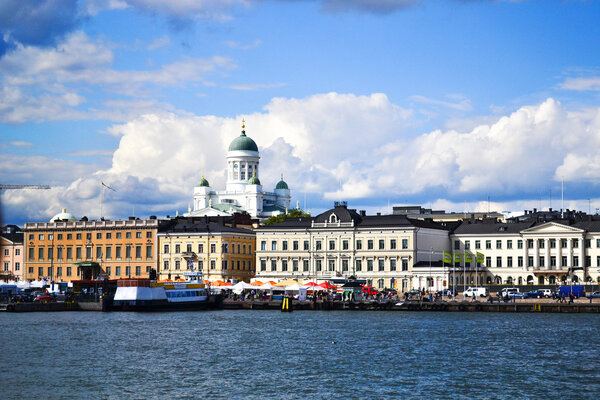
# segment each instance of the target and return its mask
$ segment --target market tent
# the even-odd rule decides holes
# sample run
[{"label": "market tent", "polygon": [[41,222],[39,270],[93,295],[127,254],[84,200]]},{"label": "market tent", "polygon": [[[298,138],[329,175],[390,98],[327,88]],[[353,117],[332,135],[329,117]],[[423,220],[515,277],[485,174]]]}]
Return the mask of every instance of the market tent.
[{"label": "market tent", "polygon": [[298,284],[298,282],[292,279],[285,279],[287,280],[283,280],[273,285],[279,287],[283,287],[291,285]]},{"label": "market tent", "polygon": [[258,288],[261,290],[272,290],[277,287],[268,282],[266,283],[265,283]]},{"label": "market tent", "polygon": [[307,290],[312,291],[322,291],[327,290],[321,286],[314,283],[315,282],[310,282],[310,284],[308,285],[303,285]]},{"label": "market tent", "polygon": [[330,290],[328,289],[336,290],[337,288],[337,286],[333,285],[328,282],[324,282],[318,285],[326,289]]},{"label": "market tent", "polygon": [[43,288],[45,286],[45,282],[41,280],[38,280],[31,282],[30,285],[31,288]]},{"label": "market tent", "polygon": [[237,293],[241,293],[243,290],[250,289],[259,289],[259,287],[258,287],[242,281],[241,281],[232,287],[233,291]]},{"label": "market tent", "polygon": [[32,286],[31,285],[29,282],[25,281],[20,281],[16,283],[16,284],[19,289],[28,289]]},{"label": "market tent", "polygon": [[251,282],[249,282],[253,285],[257,286],[261,286],[265,283],[264,282],[256,280]]},{"label": "market tent", "polygon": [[303,286],[309,287],[318,286],[318,284],[314,282],[309,281],[309,282],[304,283]]},{"label": "market tent", "polygon": [[301,285],[300,286],[297,282],[296,284],[289,285],[285,287],[285,291],[296,291],[296,292],[302,289],[302,290],[306,290],[306,288]]}]

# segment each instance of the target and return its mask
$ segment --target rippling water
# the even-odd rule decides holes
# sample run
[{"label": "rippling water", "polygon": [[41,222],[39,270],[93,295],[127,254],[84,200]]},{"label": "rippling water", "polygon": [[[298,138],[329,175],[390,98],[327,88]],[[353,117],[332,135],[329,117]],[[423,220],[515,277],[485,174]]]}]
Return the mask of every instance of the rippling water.
[{"label": "rippling water", "polygon": [[110,399],[133,398],[330,398],[600,398],[600,315],[464,313],[352,312],[321,312],[297,311],[286,315],[277,311],[225,310],[206,312],[155,313],[111,313],[77,312],[16,314],[0,312],[0,332],[2,339],[0,355],[0,398],[91,398]]}]

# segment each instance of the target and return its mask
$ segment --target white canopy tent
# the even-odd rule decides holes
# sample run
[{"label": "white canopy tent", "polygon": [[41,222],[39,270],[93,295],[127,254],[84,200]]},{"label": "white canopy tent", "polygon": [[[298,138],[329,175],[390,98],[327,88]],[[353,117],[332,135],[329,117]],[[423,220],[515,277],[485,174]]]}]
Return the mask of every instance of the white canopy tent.
[{"label": "white canopy tent", "polygon": [[240,293],[244,290],[251,289],[249,290],[256,289],[260,289],[260,287],[252,285],[242,281],[240,281],[232,287],[232,289],[234,292],[239,294]]}]

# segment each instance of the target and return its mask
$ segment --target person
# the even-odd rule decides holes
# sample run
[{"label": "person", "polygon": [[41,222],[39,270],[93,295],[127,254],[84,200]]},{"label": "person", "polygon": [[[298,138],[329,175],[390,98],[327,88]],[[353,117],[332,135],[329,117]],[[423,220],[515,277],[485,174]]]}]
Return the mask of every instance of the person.
[{"label": "person", "polygon": [[573,303],[574,303],[574,294],[571,292],[569,296],[570,301],[568,302]]}]

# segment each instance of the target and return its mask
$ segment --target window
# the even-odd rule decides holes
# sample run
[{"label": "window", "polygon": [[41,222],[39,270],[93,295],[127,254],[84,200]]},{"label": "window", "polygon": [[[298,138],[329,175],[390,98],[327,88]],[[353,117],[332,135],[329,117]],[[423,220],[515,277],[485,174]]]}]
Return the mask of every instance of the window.
[{"label": "window", "polygon": [[599,248],[600,248],[600,239],[596,239],[596,247]]},{"label": "window", "polygon": [[261,243],[261,251],[266,251],[266,247],[267,243],[265,240],[262,240]]},{"label": "window", "polygon": [[295,240],[294,242],[293,240],[293,249],[294,251],[298,251],[299,249],[299,241]]},{"label": "window", "polygon": [[567,243],[568,245],[567,239],[561,239],[561,248],[567,248]]},{"label": "window", "polygon": [[356,271],[360,272],[361,270],[362,272],[362,260],[357,259],[355,262],[356,264]]},{"label": "window", "polygon": [[38,260],[44,260],[44,249],[43,247],[39,247],[38,250]]},{"label": "window", "polygon": [[561,267],[566,267],[567,265],[567,256],[561,256]]},{"label": "window", "polygon": [[15,271],[20,271],[20,262],[15,262]]},{"label": "window", "polygon": [[9,263],[10,262],[6,261],[4,263],[4,270],[5,272],[9,271]]},{"label": "window", "polygon": [[71,246],[67,247],[67,260],[72,260],[73,258],[72,250],[73,250]]},{"label": "window", "polygon": [[20,255],[20,249],[15,249],[15,255],[18,256]]},{"label": "window", "polygon": [[579,243],[578,239],[573,239],[572,242],[572,246],[573,248],[577,248],[579,247]]},{"label": "window", "polygon": [[486,257],[485,262],[487,268],[491,268],[491,257]]},{"label": "window", "polygon": [[132,232],[126,232],[126,238],[128,239],[132,238]]},{"label": "window", "polygon": [[379,239],[378,244],[378,249],[381,250],[385,249],[385,240],[383,239]]},{"label": "window", "polygon": [[146,238],[150,238],[151,240],[152,236],[152,231],[147,231],[146,234]]},{"label": "window", "polygon": [[216,251],[216,243],[210,243],[210,251],[211,253],[215,253]]},{"label": "window", "polygon": [[475,243],[475,247],[476,249],[480,249],[481,247],[480,240],[476,240]]},{"label": "window", "polygon": [[511,249],[513,248],[512,244],[512,240],[507,240],[507,249]]},{"label": "window", "polygon": [[542,249],[545,248],[545,240],[543,239],[538,239],[538,248]]},{"label": "window", "polygon": [[128,245],[125,247],[126,251],[126,258],[129,259],[131,258],[131,245]]},{"label": "window", "polygon": [[66,274],[67,276],[71,276],[72,274],[72,267],[68,266],[67,268],[66,266]]},{"label": "window", "polygon": [[115,269],[115,276],[121,276],[121,266],[116,266]]},{"label": "window", "polygon": [[309,260],[305,260],[307,259],[303,260],[303,270],[304,272],[308,272],[309,270]]},{"label": "window", "polygon": [[92,239],[92,233],[86,233],[86,240],[88,240],[88,241]]},{"label": "window", "polygon": [[333,272],[331,271],[335,271],[335,260],[331,259],[332,260],[328,260],[328,271]]},{"label": "window", "polygon": [[585,265],[586,267],[590,267],[591,265],[591,256],[586,256],[585,259]]},{"label": "window", "polygon": [[556,248],[556,240],[554,239],[550,239],[549,242],[549,247],[552,248]]},{"label": "window", "polygon": [[101,259],[102,257],[102,247],[98,246],[97,248],[96,246],[96,259]]},{"label": "window", "polygon": [[141,237],[142,239],[142,232],[138,231],[137,233],[136,231],[136,238],[140,239]]},{"label": "window", "polygon": [[[117,239],[121,239],[122,237],[122,232],[118,232],[117,231],[116,236]],[[119,273],[118,275],[120,275]]]},{"label": "window", "polygon": [[192,243],[187,243],[186,246],[186,252],[191,253],[193,251],[192,247]]},{"label": "window", "polygon": [[216,260],[212,259],[214,260],[210,260],[210,270],[216,270]]},{"label": "window", "polygon": [[141,276],[141,266],[136,266],[135,273],[136,276]]},{"label": "window", "polygon": [[108,232],[106,234],[106,239],[111,239],[112,237],[112,233]]},{"label": "window", "polygon": [[544,256],[539,256],[538,264],[540,264],[537,266],[541,267],[544,267],[545,265],[545,260]]},{"label": "window", "polygon": [[82,239],[82,235],[81,233],[77,233],[76,236],[76,240],[80,240]]},{"label": "window", "polygon": [[322,260],[316,260],[316,271],[322,271]]},{"label": "window", "polygon": [[28,253],[29,255],[28,259],[30,260],[28,261],[34,261],[35,258],[34,247],[29,247]]},{"label": "window", "polygon": [[112,247],[110,246],[106,246],[105,252],[106,254],[106,259],[108,260],[112,259]]},{"label": "window", "polygon": [[282,243],[282,249],[283,251],[287,251],[288,249],[288,242],[287,240],[283,240]]},{"label": "window", "polygon": [[408,249],[408,246],[409,240],[405,238],[403,239],[402,240],[402,249]]},{"label": "window", "polygon": [[34,239],[34,234],[29,234],[28,236],[30,241],[33,241]]},{"label": "window", "polygon": [[371,250],[374,249],[374,241],[371,239],[370,238],[367,242],[367,249]]},{"label": "window", "polygon": [[92,252],[93,248],[90,246],[86,246],[86,260],[91,259],[92,257]]},{"label": "window", "polygon": [[82,258],[82,247],[78,246],[76,248],[76,258],[77,260],[81,260]]},{"label": "window", "polygon": [[371,259],[367,260],[367,271],[373,271],[373,261],[374,260]]},{"label": "window", "polygon": [[408,259],[404,258],[402,260],[402,271],[408,271],[408,265],[409,267]]},{"label": "window", "polygon": [[118,246],[115,246],[115,257],[118,261],[119,260],[122,258],[122,247],[120,245],[116,245]]},{"label": "window", "polygon": [[175,244],[175,253],[178,254],[181,252],[180,249],[180,244]]},{"label": "window", "polygon": [[349,248],[349,243],[348,239],[343,239],[342,244],[342,249],[344,250],[348,250]]},{"label": "window", "polygon": [[496,267],[498,267],[498,268],[502,267],[502,257],[498,256],[497,258],[496,256]]},{"label": "window", "polygon": [[277,242],[278,241],[275,240],[271,241],[271,249],[272,251],[276,251],[277,249]]},{"label": "window", "polygon": [[486,245],[486,249],[490,249],[492,248],[491,245],[491,240],[486,240],[485,247]]},{"label": "window", "polygon": [[38,276],[41,277],[44,275],[43,272],[43,267],[38,267]]},{"label": "window", "polygon": [[102,239],[102,234],[103,233],[100,232],[96,233],[96,239]]},{"label": "window", "polygon": [[579,257],[577,256],[573,256],[573,267],[578,267],[579,265]]},{"label": "window", "polygon": [[380,272],[384,272],[385,270],[385,264],[384,259],[380,259],[382,258],[378,259],[378,271]]},{"label": "window", "polygon": [[534,243],[533,239],[527,239],[527,248],[529,249],[533,249]]},{"label": "window", "polygon": [[179,259],[178,259],[176,260],[175,261],[175,270],[180,270],[181,266],[181,263]]},{"label": "window", "polygon": [[459,250],[460,248],[460,242],[459,240],[455,240],[454,243],[454,248],[455,250]]},{"label": "window", "polygon": [[198,246],[198,252],[199,254],[204,253],[203,244],[204,243],[199,243]]},{"label": "window", "polygon": [[164,260],[163,263],[163,270],[168,270],[169,268],[169,260]]},{"label": "window", "polygon": [[555,267],[556,265],[556,256],[550,256],[550,265],[551,267]]},{"label": "window", "polygon": [[130,266],[126,266],[125,269],[125,274],[126,276],[130,276],[131,274],[131,268]]},{"label": "window", "polygon": [[288,261],[286,260],[282,260],[281,265],[282,263],[282,270],[283,272],[287,272],[288,268]]},{"label": "window", "polygon": [[63,273],[62,275],[62,267],[57,267],[57,271],[56,276],[58,277],[62,277]]},{"label": "window", "polygon": [[44,234],[39,234],[39,240],[42,241],[44,240]]},{"label": "window", "polygon": [[146,259],[151,259],[152,257],[152,247],[151,245],[147,245],[146,248]]},{"label": "window", "polygon": [[397,263],[396,259],[390,259],[390,271],[396,271],[396,267]]},{"label": "window", "polygon": [[294,272],[298,272],[299,268],[299,264],[298,260],[292,260],[292,271]]},{"label": "window", "polygon": [[513,260],[512,256],[508,256],[507,259],[507,267],[513,267]]},{"label": "window", "polygon": [[229,252],[229,248],[228,243],[222,243],[222,253],[227,254]]},{"label": "window", "polygon": [[335,240],[329,240],[329,250],[335,250]]},{"label": "window", "polygon": [[361,250],[362,248],[362,240],[358,239],[360,240],[356,240],[356,248],[357,250]]},{"label": "window", "polygon": [[502,249],[502,241],[500,240],[496,240],[496,249]]},{"label": "window", "polygon": [[277,263],[275,259],[272,259],[271,262],[271,271],[274,272],[277,270]]},{"label": "window", "polygon": [[343,259],[342,262],[342,272],[348,272],[349,266],[348,261],[347,259]]},{"label": "window", "polygon": [[304,240],[303,245],[303,250],[308,251],[309,249],[309,242],[308,240]]},{"label": "window", "polygon": [[260,260],[260,267],[261,271],[265,271],[266,273],[266,260]]},{"label": "window", "polygon": [[465,250],[469,250],[470,248],[470,242],[469,240],[465,240],[464,244],[465,248]]},{"label": "window", "polygon": [[4,256],[9,256],[9,252],[10,253],[8,248],[4,250]]},{"label": "window", "polygon": [[164,244],[163,251],[165,254],[169,254],[169,244]]},{"label": "window", "polygon": [[320,250],[322,249],[322,245],[321,240],[317,240],[315,243],[315,248],[316,250]]},{"label": "window", "polygon": [[533,267],[534,263],[534,257],[532,256],[528,256],[528,265],[526,266],[531,267]]}]

